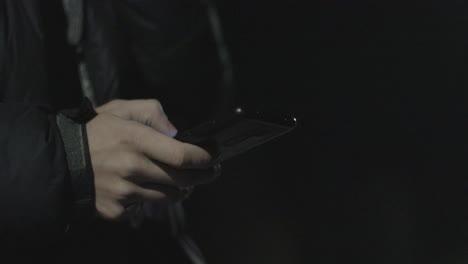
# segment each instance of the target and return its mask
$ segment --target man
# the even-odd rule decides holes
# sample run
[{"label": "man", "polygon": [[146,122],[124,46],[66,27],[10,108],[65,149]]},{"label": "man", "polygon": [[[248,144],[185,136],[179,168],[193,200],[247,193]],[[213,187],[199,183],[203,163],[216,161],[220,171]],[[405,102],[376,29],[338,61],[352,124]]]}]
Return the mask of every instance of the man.
[{"label": "man", "polygon": [[[193,186],[211,181],[219,172],[219,165],[212,164],[213,156],[207,150],[172,139],[180,128],[186,128],[207,117],[214,108],[205,103],[219,98],[216,85],[221,79],[216,53],[201,52],[215,47],[214,40],[209,37],[209,23],[204,5],[196,1],[142,0],[97,1],[71,0],[1,0],[0,5],[0,188],[0,239],[16,247],[44,245],[53,245],[73,226],[89,222],[95,216],[109,220],[126,219],[132,214],[128,209],[145,202],[155,202],[161,207],[184,199]],[[117,98],[157,98],[168,101],[164,106],[156,99],[134,100],[111,100]],[[83,95],[90,98],[96,109],[85,99],[80,105]],[[166,113],[172,113],[175,125],[170,121]]]}]

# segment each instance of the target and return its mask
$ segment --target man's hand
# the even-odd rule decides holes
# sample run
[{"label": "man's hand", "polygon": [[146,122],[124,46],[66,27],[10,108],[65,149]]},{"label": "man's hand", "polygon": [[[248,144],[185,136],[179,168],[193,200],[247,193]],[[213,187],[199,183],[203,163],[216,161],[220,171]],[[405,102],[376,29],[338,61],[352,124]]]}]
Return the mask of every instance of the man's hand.
[{"label": "man's hand", "polygon": [[118,219],[125,215],[125,207],[131,204],[146,201],[173,202],[183,199],[185,188],[211,181],[215,178],[218,170],[213,168],[211,162],[212,158],[208,152],[194,145],[180,142],[172,138],[178,132],[167,118],[158,102],[154,100],[141,100],[125,101],[117,100],[109,103],[97,109],[98,115],[87,124],[87,130],[91,159],[95,177],[96,199],[96,207],[100,216],[107,219]]},{"label": "man's hand", "polygon": [[177,134],[177,130],[168,119],[159,101],[154,99],[132,100],[125,100],[117,99],[119,100],[114,100],[97,108],[96,111],[99,114],[105,113],[114,115],[123,119],[128,120],[135,121],[141,124],[151,127],[168,136],[173,137]]}]

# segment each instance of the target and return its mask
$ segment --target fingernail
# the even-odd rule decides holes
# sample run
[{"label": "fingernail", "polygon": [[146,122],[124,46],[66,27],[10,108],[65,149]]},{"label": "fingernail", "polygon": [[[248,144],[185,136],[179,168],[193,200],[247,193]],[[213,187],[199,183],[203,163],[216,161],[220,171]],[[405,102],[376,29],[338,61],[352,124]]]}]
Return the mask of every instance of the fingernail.
[{"label": "fingernail", "polygon": [[177,135],[178,131],[172,123],[168,120],[168,132],[170,137],[175,137]]},{"label": "fingernail", "polygon": [[167,126],[167,133],[166,135],[171,137],[175,137],[176,136],[178,132],[174,125],[170,122],[168,118],[166,113],[165,112],[163,107],[162,104],[159,104],[160,110],[164,117],[165,117]]},{"label": "fingernail", "polygon": [[165,114],[165,112],[162,106],[162,104],[159,104],[160,110],[161,112]]},{"label": "fingernail", "polygon": [[177,135],[178,131],[175,126],[171,123],[166,115],[164,115],[163,121],[165,118],[165,126],[166,126],[164,134],[165,134],[170,137],[175,137]]}]

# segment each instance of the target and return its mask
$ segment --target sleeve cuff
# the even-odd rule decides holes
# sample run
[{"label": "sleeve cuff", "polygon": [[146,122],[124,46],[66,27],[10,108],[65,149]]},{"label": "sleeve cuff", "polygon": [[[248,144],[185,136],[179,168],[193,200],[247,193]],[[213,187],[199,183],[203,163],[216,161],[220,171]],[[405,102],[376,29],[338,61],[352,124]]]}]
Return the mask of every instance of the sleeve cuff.
[{"label": "sleeve cuff", "polygon": [[86,128],[86,123],[91,120],[97,115],[89,99],[85,98],[79,108],[61,111],[57,116],[56,120],[64,145],[69,172],[71,188],[74,205],[72,220],[78,222],[86,222],[94,218],[96,214],[95,203],[95,196],[94,175],[91,162],[88,144]]}]

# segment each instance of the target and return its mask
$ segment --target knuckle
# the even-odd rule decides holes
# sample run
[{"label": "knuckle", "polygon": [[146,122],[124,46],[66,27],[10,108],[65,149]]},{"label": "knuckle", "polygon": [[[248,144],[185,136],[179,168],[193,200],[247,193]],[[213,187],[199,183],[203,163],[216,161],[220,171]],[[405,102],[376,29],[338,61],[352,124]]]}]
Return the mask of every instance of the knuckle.
[{"label": "knuckle", "polygon": [[113,124],[113,119],[111,115],[107,113],[101,113],[99,114],[90,122],[94,121],[98,121],[96,122],[102,123],[107,126],[111,126],[116,124]]},{"label": "knuckle", "polygon": [[121,126],[120,129],[121,133],[119,133],[120,137],[119,139],[119,143],[123,145],[135,145],[133,144],[138,141],[135,140],[138,139],[142,133],[141,128],[138,124],[135,124],[131,122],[127,122]]},{"label": "knuckle", "polygon": [[121,181],[115,185],[114,188],[115,188],[114,190],[116,194],[119,199],[123,199],[127,198],[132,195],[133,192],[131,187],[126,182],[122,181]]},{"label": "knuckle", "polygon": [[154,99],[151,103],[150,105],[149,112],[148,110],[146,114],[147,116],[147,120],[158,120],[163,116],[164,116],[162,109],[162,106],[160,102]]},{"label": "knuckle", "polygon": [[149,99],[147,102],[147,107],[149,108],[150,112],[156,113],[160,113],[162,108],[162,106],[159,100],[155,99]]},{"label": "knuckle", "polygon": [[183,151],[178,149],[174,149],[171,156],[171,163],[170,165],[175,168],[180,169],[186,168],[188,166],[187,157],[186,153]]},{"label": "knuckle", "polygon": [[124,176],[133,176],[133,175],[138,173],[139,172],[140,164],[141,163],[139,158],[135,155],[131,154],[128,154],[124,155],[121,161],[123,166],[122,170],[124,174]]}]

